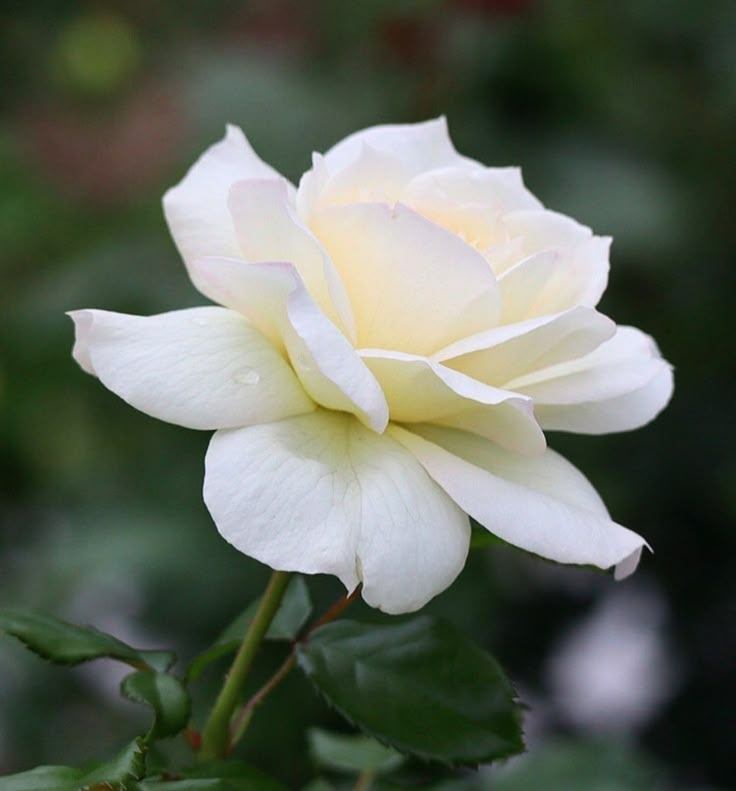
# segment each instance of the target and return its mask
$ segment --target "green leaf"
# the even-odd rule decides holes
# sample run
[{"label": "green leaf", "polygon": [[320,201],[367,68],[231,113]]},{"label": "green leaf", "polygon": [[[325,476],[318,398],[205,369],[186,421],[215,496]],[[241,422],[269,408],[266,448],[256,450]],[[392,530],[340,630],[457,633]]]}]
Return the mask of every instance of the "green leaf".
[{"label": "green leaf", "polygon": [[401,751],[452,764],[473,765],[508,756],[523,750],[519,708],[513,688],[494,659],[444,621],[426,616],[407,621],[377,626],[348,621],[331,623],[317,630],[307,642],[297,646],[298,664],[325,698],[350,721],[375,737]]},{"label": "green leaf", "polygon": [[213,778],[170,780],[147,780],[135,786],[136,791],[285,791],[282,785],[269,783],[263,784],[257,779],[245,778]]},{"label": "green leaf", "polygon": [[493,777],[493,791],[524,791],[537,788],[559,788],[568,791],[646,791],[658,786],[661,781],[661,772],[646,758],[619,743],[589,743],[555,742],[547,745],[526,755],[523,759],[498,769]]},{"label": "green leaf", "polygon": [[114,637],[89,626],[74,625],[50,615],[31,610],[11,608],[0,609],[0,630],[18,639],[30,650],[47,660],[59,664],[74,665],[99,658],[113,658],[135,667],[149,667],[162,672],[172,666],[176,658],[172,652],[135,649]]},{"label": "green leaf", "polygon": [[112,760],[103,764],[92,764],[78,769],[59,766],[43,766],[11,776],[0,777],[0,791],[82,791],[94,788],[104,787],[106,791],[123,791],[134,781],[142,777],[145,772],[145,746],[141,739],[137,739],[127,746]]},{"label": "green leaf", "polygon": [[308,734],[310,753],[317,764],[325,768],[352,773],[359,773],[367,770],[379,773],[385,773],[397,768],[404,762],[404,758],[394,750],[381,744],[371,737],[360,735],[349,735],[332,733],[319,729],[311,729]]},{"label": "green leaf", "polygon": [[236,791],[243,788],[243,785],[237,786],[232,785],[231,781],[213,778],[211,779],[199,779],[165,780],[160,779],[146,780],[135,785],[130,791]]},{"label": "green leaf", "polygon": [[[280,606],[265,636],[265,640],[293,640],[306,622],[312,610],[311,601],[306,583],[301,576],[295,576],[290,583]],[[260,596],[248,606],[222,633],[215,641],[211,647],[193,660],[187,673],[188,681],[195,681],[209,664],[237,649],[261,602]]]},{"label": "green leaf", "polygon": [[191,707],[190,696],[180,681],[175,677],[169,674],[146,671],[138,671],[125,677],[121,683],[121,693],[128,699],[134,702],[150,705],[154,711],[154,721],[145,741],[174,736],[187,725]]},{"label": "green leaf", "polygon": [[285,787],[279,782],[251,766],[238,761],[227,761],[223,760],[208,763],[180,773],[180,780],[147,779],[135,786],[135,791],[244,791],[285,791]]}]

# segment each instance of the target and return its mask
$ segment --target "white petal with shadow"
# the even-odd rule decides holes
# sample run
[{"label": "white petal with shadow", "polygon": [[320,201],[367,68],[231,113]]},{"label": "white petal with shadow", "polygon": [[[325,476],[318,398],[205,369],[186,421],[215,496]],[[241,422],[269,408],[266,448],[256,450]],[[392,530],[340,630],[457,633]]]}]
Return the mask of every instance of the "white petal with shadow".
[{"label": "white petal with shadow", "polygon": [[330,255],[348,292],[355,316],[358,344],[361,348],[385,348],[426,355],[454,341],[495,325],[499,308],[497,284],[483,256],[456,236],[399,203],[393,208],[383,204],[355,204],[321,209],[316,215],[312,228]]},{"label": "white petal with shadow", "polygon": [[[188,269],[193,261],[204,255],[239,257],[241,253],[228,204],[229,191],[233,184],[244,179],[274,179],[281,178],[277,172],[256,155],[242,131],[237,127],[228,124],[226,136],[219,142],[208,148],[190,168],[184,178],[164,195],[163,204],[165,215],[173,238]],[[202,291],[196,276],[190,271],[195,286]]]},{"label": "white petal with shadow", "polygon": [[345,335],[322,312],[307,291],[296,269],[289,263],[273,263],[251,264],[240,260],[219,258],[202,258],[193,263],[198,277],[203,282],[214,299],[232,309],[242,313],[264,332],[287,355],[303,386],[315,401],[329,408],[353,413],[365,424],[377,431],[383,431],[388,420],[388,407],[380,387]]},{"label": "white petal with shadow", "polygon": [[76,341],[73,354],[85,370],[97,376],[105,386],[134,407],[156,418],[194,429],[218,429],[268,422],[314,410],[315,404],[307,395],[291,368],[269,341],[241,315],[221,307],[202,307],[143,317],[98,310],[80,310],[70,314],[76,325]]},{"label": "white petal with shadow", "polygon": [[372,349],[360,351],[361,356],[376,377],[388,401],[391,420],[400,423],[420,423],[429,422],[468,430],[495,441],[502,446],[520,453],[532,454],[541,452],[545,446],[544,435],[535,420],[531,401],[514,393],[489,386],[426,358],[399,352]]},{"label": "white petal with shadow", "polygon": [[204,494],[206,503],[222,536],[242,552],[276,569],[337,575],[350,592],[362,581],[364,598],[370,605],[390,613],[413,612],[451,584],[464,565],[468,549],[470,528],[467,517],[432,480],[414,457],[390,437],[369,432],[348,415],[320,410],[310,415],[267,425],[215,433],[207,453]]},{"label": "white petal with shadow", "polygon": [[391,424],[388,432],[416,456],[430,475],[459,506],[488,530],[514,546],[561,563],[594,565],[606,569],[615,565],[618,579],[633,572],[646,541],[635,533],[611,520],[598,494],[579,470],[549,448],[541,455],[529,458],[507,452],[488,441],[469,433],[436,426],[412,427],[411,431]]},{"label": "white petal with shadow", "polygon": [[502,326],[465,338],[437,352],[432,358],[481,381],[498,386],[507,387],[507,383],[531,372],[580,357],[591,352],[615,334],[616,325],[610,319],[590,308],[578,307],[562,313],[539,317]]},{"label": "white petal with shadow", "polygon": [[310,294],[327,316],[351,338],[355,336],[354,320],[345,289],[330,259],[318,241],[298,217],[290,199],[287,183],[282,179],[243,181],[235,183],[229,191],[229,206],[243,258],[250,263],[279,261],[293,264]]}]

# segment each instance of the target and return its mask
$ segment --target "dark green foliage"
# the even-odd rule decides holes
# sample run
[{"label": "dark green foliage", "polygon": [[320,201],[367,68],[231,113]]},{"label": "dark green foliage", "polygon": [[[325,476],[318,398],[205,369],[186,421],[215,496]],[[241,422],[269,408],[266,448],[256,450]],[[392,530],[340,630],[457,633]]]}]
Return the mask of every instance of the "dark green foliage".
[{"label": "dark green foliage", "polygon": [[349,720],[380,740],[401,751],[451,764],[476,764],[508,756],[523,750],[519,708],[513,688],[494,659],[444,621],[424,616],[383,626],[371,626],[351,621],[339,621],[321,628],[298,651],[299,665],[327,700]]},{"label": "dark green foliage", "polygon": [[98,791],[125,791],[133,781],[143,777],[145,770],[145,748],[141,739],[137,739],[127,746],[112,760],[103,764],[96,764],[77,769],[59,766],[50,766],[40,767],[14,775],[0,778],[0,791],[84,791],[88,789]]},{"label": "dark green foliage", "polygon": [[7,608],[0,611],[0,630],[18,639],[30,650],[47,660],[59,664],[74,665],[100,658],[116,659],[135,667],[145,666],[157,670],[165,671],[176,661],[173,652],[134,649],[112,636],[99,631],[93,627],[73,625],[53,616],[32,610]]},{"label": "dark green foliage", "polygon": [[137,784],[131,791],[287,791],[282,784],[251,766],[242,762],[229,760],[210,763],[177,773],[176,778],[151,778]]},{"label": "dark green foliage", "polygon": [[146,740],[170,737],[181,731],[186,725],[189,717],[191,705],[189,694],[178,679],[169,674],[146,671],[138,671],[126,677],[121,684],[121,694],[130,700],[139,703],[150,705],[154,713],[154,720]]},{"label": "dark green foliage", "polygon": [[310,753],[316,764],[327,769],[343,772],[354,773],[369,771],[379,773],[388,772],[400,766],[404,761],[403,757],[395,751],[381,744],[371,737],[360,735],[349,735],[328,732],[320,729],[312,729],[308,735]]}]

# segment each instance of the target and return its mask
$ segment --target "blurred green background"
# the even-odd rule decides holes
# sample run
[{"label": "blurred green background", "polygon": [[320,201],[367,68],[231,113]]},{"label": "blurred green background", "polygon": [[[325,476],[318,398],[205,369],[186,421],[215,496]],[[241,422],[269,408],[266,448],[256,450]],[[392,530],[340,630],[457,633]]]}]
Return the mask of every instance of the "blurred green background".
[{"label": "blurred green background", "polygon": [[[653,334],[676,369],[675,400],[655,424],[632,434],[594,438],[552,436],[551,443],[582,468],[603,494],[615,519],[646,535],[656,552],[626,584],[586,571],[557,568],[506,548],[477,551],[456,585],[429,605],[496,653],[528,704],[529,757],[482,781],[505,788],[727,788],[736,786],[736,458],[734,454],[734,211],[736,179],[736,4],[731,0],[578,0],[330,1],[309,3],[184,0],[175,3],[34,1],[3,4],[0,16],[0,259],[2,275],[0,604],[34,605],[103,628],[141,646],[173,646],[184,660],[203,648],[263,585],[267,570],[235,552],[219,538],[200,499],[206,435],[162,424],[132,410],[79,370],[70,357],[72,326],[63,311],[87,306],[144,314],[199,304],[164,225],[159,199],[206,145],[222,137],[225,122],[240,124],[261,156],[293,180],[309,165],[310,157],[361,126],[446,115],[458,150],[491,165],[522,164],[528,185],[545,203],[613,236],[612,277],[601,310]],[[146,713],[117,699],[118,669],[106,662],[70,671],[49,668],[7,639],[0,641],[0,772],[106,756],[144,726]],[[315,773],[305,753],[304,722],[341,728],[301,679],[293,677],[258,715],[242,753],[296,788]],[[315,577],[309,584],[318,606],[341,594],[335,580]],[[222,666],[205,676],[197,709],[218,684]],[[281,654],[269,647],[256,672],[265,674]],[[444,770],[423,766],[414,778],[442,777]]]}]

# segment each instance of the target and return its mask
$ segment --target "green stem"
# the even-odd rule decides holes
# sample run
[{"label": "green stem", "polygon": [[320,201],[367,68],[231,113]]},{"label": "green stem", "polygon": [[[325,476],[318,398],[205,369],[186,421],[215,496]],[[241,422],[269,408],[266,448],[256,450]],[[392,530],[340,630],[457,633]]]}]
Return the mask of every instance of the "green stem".
[{"label": "green stem", "polygon": [[255,709],[260,706],[273,689],[281,683],[296,665],[296,655],[295,650],[296,644],[308,640],[312,633],[321,626],[331,622],[340,616],[360,594],[361,586],[358,586],[352,593],[341,598],[336,602],[296,640],[290,653],[275,673],[247,702],[232,719],[230,749],[236,745],[244,734],[252,718]]},{"label": "green stem", "polygon": [[258,649],[278,609],[291,577],[290,572],[274,571],[267,586],[257,611],[247,631],[202,732],[202,744],[199,758],[204,761],[223,757],[227,753],[230,740],[229,730],[232,715],[238,705],[245,680]]}]

